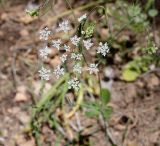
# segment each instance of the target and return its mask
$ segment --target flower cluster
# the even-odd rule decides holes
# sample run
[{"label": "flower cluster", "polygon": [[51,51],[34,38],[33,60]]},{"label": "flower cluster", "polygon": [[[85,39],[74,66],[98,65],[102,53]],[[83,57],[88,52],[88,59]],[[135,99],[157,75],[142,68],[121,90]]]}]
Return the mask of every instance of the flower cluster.
[{"label": "flower cluster", "polygon": [[68,83],[68,89],[71,89],[72,88],[76,90],[77,92],[79,90],[80,86],[80,81],[76,78],[69,80]]},{"label": "flower cluster", "polygon": [[69,31],[71,29],[69,23],[69,22],[70,21],[66,20],[64,21],[60,23],[59,22],[59,26],[56,31],[59,32],[60,31],[64,31],[65,33]]},{"label": "flower cluster", "polygon": [[47,59],[47,58],[51,51],[48,47],[49,46],[45,46],[45,47],[39,50],[39,54],[42,59]]},{"label": "flower cluster", "polygon": [[58,78],[62,75],[64,75],[65,71],[64,73],[64,68],[61,68],[59,64],[54,71],[53,73],[54,73],[57,79],[60,79]]},{"label": "flower cluster", "polygon": [[81,38],[76,35],[72,37],[70,38],[72,39],[70,39],[73,45],[74,44],[76,46],[78,46],[79,43]]},{"label": "flower cluster", "polygon": [[88,51],[93,45],[93,42],[92,44],[91,39],[87,39],[89,40],[83,40],[84,46]]},{"label": "flower cluster", "polygon": [[71,53],[71,59],[77,60],[81,60],[82,56],[82,54]]},{"label": "flower cluster", "polygon": [[82,72],[82,66],[78,63],[74,65],[73,68],[73,72],[81,74]]},{"label": "flower cluster", "polygon": [[51,31],[47,28],[49,27],[46,27],[38,33],[40,33],[40,39],[43,40],[48,40],[48,38],[51,33]]},{"label": "flower cluster", "polygon": [[[80,87],[80,82],[77,76],[78,74],[82,74],[83,71],[88,71],[90,75],[91,74],[96,74],[99,72],[98,65],[99,64],[91,63],[90,64],[86,63],[86,66],[84,66],[84,62],[82,62],[87,60],[84,58],[84,54],[81,53],[83,49],[83,51],[91,51],[93,46],[97,48],[97,53],[102,55],[104,57],[109,52],[109,48],[107,42],[105,43],[100,42],[98,46],[96,47],[93,42],[91,38],[87,39],[83,39],[83,37],[79,37],[78,35],[75,35],[69,38],[70,42],[71,45],[67,45],[70,43],[65,44],[60,38],[55,39],[50,41],[52,48],[50,48],[47,46],[39,50],[39,55],[43,60],[47,59],[51,51],[51,49],[56,49],[59,51],[63,50],[64,53],[60,56],[59,56],[61,63],[56,67],[55,67],[53,71],[46,69],[43,65],[42,67],[39,71],[39,75],[41,79],[45,80],[49,80],[51,74],[52,74],[58,79],[65,74],[67,65],[67,61],[72,66],[72,70],[68,69],[74,77],[69,80],[68,83],[68,89],[72,89],[72,88],[78,91]],[[59,24],[56,32],[64,31],[62,32],[69,34],[69,30],[71,30],[71,26],[69,20],[65,20],[60,23]],[[40,39],[47,41],[51,34],[51,31],[47,28],[49,27],[46,27],[40,31]],[[87,19],[87,15],[85,14],[79,18],[78,19],[79,22],[85,21]],[[74,62],[73,66],[69,61]],[[80,50],[79,46],[80,47],[82,48]]]},{"label": "flower cluster", "polygon": [[109,51],[108,43],[107,42],[104,44],[101,42],[100,41],[97,53],[101,53],[103,56],[107,56],[106,55]]},{"label": "flower cluster", "polygon": [[99,69],[97,67],[98,65],[93,63],[92,64],[91,63],[87,69],[89,72],[91,74],[99,72]]},{"label": "flower cluster", "polygon": [[52,42],[52,46],[58,49],[59,50],[60,50],[61,40],[62,39],[57,39],[59,40],[53,40]]},{"label": "flower cluster", "polygon": [[37,71],[39,72],[39,77],[40,75],[41,79],[46,80],[48,81],[50,76],[50,72],[52,72],[50,70],[43,67],[42,66],[41,70]]}]

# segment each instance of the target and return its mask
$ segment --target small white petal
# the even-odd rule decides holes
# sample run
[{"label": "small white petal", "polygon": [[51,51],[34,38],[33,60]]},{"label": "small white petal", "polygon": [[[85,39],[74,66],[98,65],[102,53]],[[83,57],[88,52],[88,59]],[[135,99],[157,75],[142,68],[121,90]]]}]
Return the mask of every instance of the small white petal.
[{"label": "small white petal", "polygon": [[39,32],[40,34],[40,39],[43,40],[48,40],[48,38],[51,33],[51,31],[47,28],[49,27],[46,27]]},{"label": "small white petal", "polygon": [[80,86],[80,81],[76,78],[69,80],[68,83],[68,89],[72,89],[72,88],[76,90],[77,92],[79,90]]},{"label": "small white petal", "polygon": [[81,22],[85,19],[87,18],[87,14],[85,14],[83,15],[77,19],[79,20],[77,21]]},{"label": "small white petal", "polygon": [[89,40],[83,40],[84,46],[88,51],[93,45],[93,42],[92,44],[91,39],[87,39]]},{"label": "small white petal", "polygon": [[91,74],[99,72],[99,69],[97,67],[98,65],[93,63],[92,64],[91,63],[87,69],[89,72]]},{"label": "small white petal", "polygon": [[69,55],[63,54],[60,58],[63,64],[67,59],[67,56]]},{"label": "small white petal", "polygon": [[59,50],[60,50],[61,40],[62,39],[57,39],[59,40],[53,40],[52,42],[52,46],[58,49]]},{"label": "small white petal", "polygon": [[70,39],[73,45],[74,44],[76,46],[78,46],[79,43],[81,38],[76,35],[70,38]]},{"label": "small white petal", "polygon": [[73,68],[73,72],[75,72],[81,74],[82,72],[82,66],[78,63],[74,65]]},{"label": "small white petal", "polygon": [[109,48],[107,42],[104,44],[101,42],[100,41],[99,46],[97,52],[97,53],[101,53],[103,56],[107,56],[105,55],[109,52]]},{"label": "small white petal", "polygon": [[40,76],[42,80],[49,80],[51,70],[50,72],[50,70],[43,67],[37,72],[39,72],[39,76]]},{"label": "small white petal", "polygon": [[57,79],[59,79],[60,76],[64,75],[65,71],[64,73],[64,68],[60,68],[60,65],[58,65],[54,71],[53,73],[54,73]]},{"label": "small white petal", "polygon": [[70,29],[69,21],[67,20],[62,21],[64,22],[59,23],[59,26],[56,31],[59,32],[60,31],[64,31],[65,33],[69,31]]},{"label": "small white petal", "polygon": [[48,55],[48,53],[49,55],[51,51],[48,47],[47,45],[46,47],[39,50],[39,54],[42,59],[47,59]]},{"label": "small white petal", "polygon": [[64,45],[64,50],[69,52],[70,50],[70,46],[66,45]]},{"label": "small white petal", "polygon": [[81,60],[82,56],[82,54],[71,53],[71,59],[77,60]]}]

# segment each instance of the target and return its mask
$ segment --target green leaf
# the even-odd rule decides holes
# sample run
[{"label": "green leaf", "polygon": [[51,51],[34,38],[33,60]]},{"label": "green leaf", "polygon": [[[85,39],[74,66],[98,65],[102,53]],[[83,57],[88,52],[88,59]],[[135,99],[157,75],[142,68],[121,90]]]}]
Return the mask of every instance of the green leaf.
[{"label": "green leaf", "polygon": [[126,81],[132,81],[136,80],[139,76],[140,74],[136,71],[132,70],[128,68],[127,68],[123,70],[122,75],[123,79]]},{"label": "green leaf", "polygon": [[154,42],[150,41],[149,40],[148,45],[145,49],[144,47],[143,50],[145,53],[151,54],[155,54],[158,49],[158,48],[155,44]]},{"label": "green leaf", "polygon": [[153,62],[154,61],[152,56],[146,55],[145,56],[139,57],[134,58],[134,60],[130,61],[123,70],[122,73],[122,78],[126,81],[133,81],[137,79],[139,75],[140,76],[143,73],[147,71],[148,71],[149,67]]},{"label": "green leaf", "polygon": [[95,27],[95,23],[93,22],[87,22],[85,25],[85,38],[89,38],[93,36],[94,31]]},{"label": "green leaf", "polygon": [[106,120],[109,119],[113,111],[114,110],[110,107],[108,107],[104,109],[103,112],[104,116]]},{"label": "green leaf", "polygon": [[145,11],[149,10],[150,6],[151,8],[152,6],[153,5],[155,0],[147,0],[146,4],[145,5]]},{"label": "green leaf", "polygon": [[92,109],[89,110],[86,112],[85,113],[86,116],[90,118],[98,117],[100,113],[99,111],[95,109],[96,110],[90,110]]},{"label": "green leaf", "polygon": [[101,100],[103,104],[107,104],[110,100],[110,93],[108,89],[106,89],[102,88],[101,91]]},{"label": "green leaf", "polygon": [[61,139],[62,139],[59,135],[55,142],[55,146],[60,146],[61,144]]},{"label": "green leaf", "polygon": [[150,9],[148,13],[150,17],[154,17],[158,15],[158,11],[155,9]]},{"label": "green leaf", "polygon": [[128,12],[129,16],[134,17],[140,14],[141,13],[141,9],[139,5],[136,5],[134,4],[128,7]]},{"label": "green leaf", "polygon": [[36,10],[26,10],[26,13],[32,17],[40,15],[39,14],[39,9],[34,9]]},{"label": "green leaf", "polygon": [[100,108],[99,103],[95,102],[88,102],[82,105],[88,110],[85,112],[85,115],[91,118],[96,117],[98,117],[100,113]]},{"label": "green leaf", "polygon": [[94,109],[98,110],[99,108],[100,107],[98,102],[85,102],[87,103],[83,104],[84,107],[88,109],[91,109],[96,110]]}]

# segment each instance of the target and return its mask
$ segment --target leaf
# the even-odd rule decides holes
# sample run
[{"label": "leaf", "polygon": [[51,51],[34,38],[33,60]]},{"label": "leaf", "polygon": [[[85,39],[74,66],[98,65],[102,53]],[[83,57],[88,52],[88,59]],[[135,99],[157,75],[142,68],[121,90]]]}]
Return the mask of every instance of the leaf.
[{"label": "leaf", "polygon": [[32,17],[40,15],[39,14],[39,9],[34,9],[36,10],[26,10],[26,13]]},{"label": "leaf", "polygon": [[153,3],[154,5],[154,0],[147,0],[146,4],[145,5],[145,11],[147,11],[151,6],[152,8]]},{"label": "leaf", "polygon": [[94,109],[98,110],[99,108],[99,103],[95,102],[88,102],[82,105],[84,106],[84,107],[88,109],[91,109],[96,110]]},{"label": "leaf", "polygon": [[135,60],[130,61],[126,66],[122,72],[122,76],[125,81],[132,81],[136,80],[138,76],[147,71],[148,71],[149,67],[153,62],[153,57],[145,55],[146,56],[137,57],[133,59]]},{"label": "leaf", "polygon": [[110,100],[110,93],[108,89],[106,89],[102,88],[101,91],[101,100],[103,104],[107,104]]},{"label": "leaf", "polygon": [[126,81],[132,81],[136,80],[139,76],[140,74],[136,71],[135,71],[127,68],[123,70],[122,75],[123,79]]},{"label": "leaf", "polygon": [[141,13],[141,9],[139,5],[136,5],[134,4],[128,7],[128,12],[129,16],[134,17],[140,14]]},{"label": "leaf", "polygon": [[99,111],[95,109],[96,110],[90,110],[86,112],[85,113],[86,116],[90,118],[98,117],[100,113]]},{"label": "leaf", "polygon": [[91,118],[99,116],[100,112],[99,108],[100,110],[100,108],[98,103],[96,102],[88,102],[82,105],[88,110],[85,112],[85,115]]},{"label": "leaf", "polygon": [[85,38],[89,38],[93,36],[94,31],[95,27],[95,23],[93,22],[87,22],[85,26]]},{"label": "leaf", "polygon": [[150,17],[154,17],[158,15],[158,11],[155,9],[151,9],[151,11],[150,9],[148,13]]},{"label": "leaf", "polygon": [[113,110],[111,107],[106,107],[108,108],[105,108],[103,112],[105,119],[109,119],[111,114],[112,114]]}]

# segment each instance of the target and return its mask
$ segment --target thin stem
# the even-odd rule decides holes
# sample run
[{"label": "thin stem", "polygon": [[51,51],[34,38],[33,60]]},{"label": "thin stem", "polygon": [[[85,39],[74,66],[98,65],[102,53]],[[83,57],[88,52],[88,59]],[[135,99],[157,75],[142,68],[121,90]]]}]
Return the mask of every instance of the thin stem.
[{"label": "thin stem", "polygon": [[74,13],[74,10],[71,5],[69,1],[70,0],[65,0],[69,7],[72,13],[76,23],[77,20],[76,17]]},{"label": "thin stem", "polygon": [[87,61],[83,52],[82,51],[82,56],[87,66],[88,66],[88,65]]},{"label": "thin stem", "polygon": [[69,79],[67,79],[64,85],[64,87],[63,91],[61,95],[62,101],[61,103],[63,116],[64,124],[65,128],[67,132],[67,135],[70,135],[67,137],[69,141],[70,138],[73,138],[73,135],[71,130],[69,126],[69,122],[67,118],[66,117],[65,104],[65,96],[68,90],[67,84],[68,80]]},{"label": "thin stem", "polygon": [[98,79],[100,92],[100,96],[101,96],[101,92],[102,88],[101,84],[100,73],[98,71]]},{"label": "thin stem", "polygon": [[104,124],[105,131],[106,141],[107,143],[110,142],[111,146],[117,146],[117,145],[114,139],[113,139],[109,130],[109,127],[107,122],[104,116],[103,112],[101,112],[101,114]]},{"label": "thin stem", "polygon": [[43,97],[42,98],[37,104],[36,107],[37,108],[33,110],[33,118],[36,114],[36,113],[42,109],[43,105],[53,97],[53,94],[54,96],[57,91],[57,89],[66,79],[67,77],[68,79],[69,74],[65,74],[64,76],[57,81],[58,82],[54,84],[56,85],[52,86],[52,88],[48,91],[47,95],[46,95]]},{"label": "thin stem", "polygon": [[[108,130],[108,124],[104,116],[103,112],[102,110],[101,115],[103,119],[104,124],[105,132],[107,143],[110,142],[112,146],[116,146],[115,142],[114,141],[110,136],[108,133],[109,133]],[[98,71],[98,77],[100,92],[100,97],[101,95],[102,90],[101,81],[100,74]]]},{"label": "thin stem", "polygon": [[79,7],[72,10],[69,10],[62,13],[55,17],[53,18],[55,19],[52,19],[53,22],[60,18],[65,16],[71,14],[73,10],[75,12],[84,10],[97,5],[105,2],[103,1],[105,0],[102,0],[97,2],[92,2],[86,5],[82,6]]},{"label": "thin stem", "polygon": [[83,44],[82,46],[83,35],[81,39],[80,46],[82,48],[79,48],[79,51],[81,51],[83,59],[87,66],[88,66],[87,59],[86,59],[84,54],[83,51]]},{"label": "thin stem", "polygon": [[78,98],[76,103],[71,112],[66,115],[66,119],[67,117],[68,119],[71,118],[74,114],[79,108],[82,103],[83,99],[83,88],[81,85],[79,92]]},{"label": "thin stem", "polygon": [[[109,17],[106,10],[104,6],[97,6],[91,10],[87,17],[89,17],[93,11],[94,12],[97,8],[100,8],[104,10],[104,12],[106,24],[108,26],[109,30],[109,32],[111,35],[112,37],[112,33],[110,27],[109,21]],[[103,15],[102,14],[102,16],[103,16]]]},{"label": "thin stem", "polygon": [[136,16],[135,16],[131,18],[130,22],[122,26],[120,30],[116,33],[113,35],[113,38],[119,37],[117,36],[130,24],[131,24]]}]

